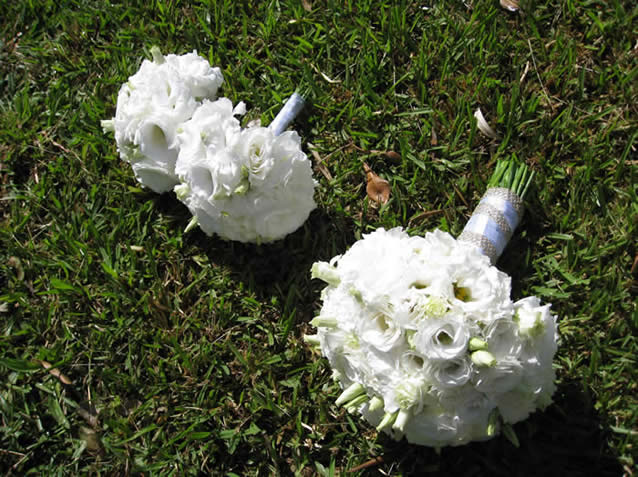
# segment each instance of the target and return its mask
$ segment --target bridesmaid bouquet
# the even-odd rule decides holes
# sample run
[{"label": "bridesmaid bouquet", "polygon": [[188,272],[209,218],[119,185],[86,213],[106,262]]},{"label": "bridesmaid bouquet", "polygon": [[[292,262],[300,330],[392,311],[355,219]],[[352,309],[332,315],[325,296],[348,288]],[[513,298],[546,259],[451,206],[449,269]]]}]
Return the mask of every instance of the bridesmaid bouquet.
[{"label": "bridesmaid bouquet", "polygon": [[120,157],[131,165],[137,179],[143,185],[158,193],[173,190],[193,215],[189,228],[197,224],[208,235],[216,234],[225,239],[246,242],[266,243],[280,239],[299,228],[316,206],[313,197],[316,184],[312,177],[311,163],[301,148],[301,138],[295,131],[284,131],[304,105],[303,99],[294,93],[269,128],[256,126],[243,129],[236,117],[247,112],[243,101],[234,107],[228,98],[217,98],[217,91],[223,82],[222,72],[194,52],[182,56],[164,55],[154,46],[153,61],[144,60],[139,70],[119,91],[115,118],[101,122],[104,130],[114,133]]},{"label": "bridesmaid bouquet", "polygon": [[[275,241],[296,230],[307,218],[316,205],[313,198],[315,184],[310,162],[301,148],[301,137],[294,131],[281,132],[277,129],[257,126],[242,129],[234,116],[232,105],[228,99],[223,98],[213,102],[204,103],[183,126],[178,138],[180,149],[175,169],[181,183],[174,188],[177,196],[189,209],[202,230],[209,235],[216,234],[225,239],[246,242],[265,243]],[[285,106],[273,123],[279,128],[292,118]],[[287,104],[297,101],[299,96],[293,95]]]},{"label": "bridesmaid bouquet", "polygon": [[489,439],[502,431],[515,443],[516,438],[511,425],[528,417],[535,409],[547,407],[555,389],[552,362],[557,346],[556,318],[550,312],[550,305],[542,305],[537,297],[529,297],[513,302],[510,297],[512,279],[492,265],[503,250],[523,212],[522,201],[532,176],[525,166],[503,161],[498,165],[485,195],[458,240],[438,229],[421,237],[411,237],[400,228],[377,230],[357,242],[343,255],[313,265],[311,275],[328,283],[321,296],[323,303],[320,313],[311,323],[318,328],[318,333],[308,338],[328,360],[343,391],[336,403],[359,413],[379,431],[383,430],[398,440],[404,436],[412,443],[436,447],[461,445],[471,441]]}]

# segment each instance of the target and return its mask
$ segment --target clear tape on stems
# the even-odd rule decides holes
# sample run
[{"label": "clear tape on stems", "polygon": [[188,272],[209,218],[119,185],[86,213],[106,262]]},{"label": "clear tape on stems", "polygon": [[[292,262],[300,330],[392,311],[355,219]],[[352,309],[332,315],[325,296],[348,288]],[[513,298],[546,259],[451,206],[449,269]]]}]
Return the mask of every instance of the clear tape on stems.
[{"label": "clear tape on stems", "polygon": [[519,196],[507,188],[491,188],[487,190],[458,239],[470,243],[480,248],[484,254],[488,256],[492,264],[496,262],[504,250],[521,218],[524,210],[523,203]]},{"label": "clear tape on stems", "polygon": [[303,108],[305,103],[304,99],[298,93],[293,93],[291,96],[269,126],[273,133],[277,136],[283,133]]}]

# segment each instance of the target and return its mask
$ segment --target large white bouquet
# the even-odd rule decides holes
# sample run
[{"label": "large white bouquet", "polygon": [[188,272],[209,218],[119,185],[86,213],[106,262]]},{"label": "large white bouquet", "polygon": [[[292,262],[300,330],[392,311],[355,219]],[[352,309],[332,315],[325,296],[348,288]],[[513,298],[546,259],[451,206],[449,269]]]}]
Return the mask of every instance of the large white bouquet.
[{"label": "large white bouquet", "polygon": [[459,241],[438,229],[421,237],[411,237],[400,228],[389,230],[379,229],[357,242],[343,255],[326,262],[314,263],[312,274],[328,283],[322,294],[323,304],[319,316],[311,322],[318,327],[318,334],[309,338],[328,360],[344,392],[337,401],[351,411],[358,411],[379,430],[385,430],[398,439],[405,436],[410,443],[439,447],[492,438],[502,428],[511,439],[516,440],[510,425],[524,419],[534,410],[548,405],[555,388],[552,362],[556,349],[556,322],[547,305],[542,305],[535,296],[514,302],[510,299],[511,285],[509,276],[492,266],[486,249],[502,248],[497,236],[496,244],[490,242],[495,236],[494,221],[503,223],[513,216],[495,213],[500,202],[502,211],[516,209],[516,204],[496,198],[503,190],[493,189],[486,194]]},{"label": "large white bouquet", "polygon": [[207,60],[199,56],[196,51],[180,56],[171,54],[163,56],[155,46],[152,50],[154,61],[144,60],[140,68],[119,90],[115,117],[110,120],[101,121],[103,128],[114,133],[117,146],[122,159],[130,163],[138,181],[145,186],[159,193],[171,190],[178,182],[175,172],[175,162],[178,154],[177,133],[182,123],[190,119],[203,100],[214,100],[223,81],[223,77],[220,69],[211,67]]}]

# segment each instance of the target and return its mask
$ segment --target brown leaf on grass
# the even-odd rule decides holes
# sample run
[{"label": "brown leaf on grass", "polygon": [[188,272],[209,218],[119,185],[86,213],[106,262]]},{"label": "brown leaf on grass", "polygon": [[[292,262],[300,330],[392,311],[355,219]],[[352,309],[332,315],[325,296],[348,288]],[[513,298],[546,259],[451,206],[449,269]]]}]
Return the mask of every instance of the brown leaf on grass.
[{"label": "brown leaf on grass", "polygon": [[374,149],[368,150],[363,149],[353,144],[352,147],[358,151],[372,155],[381,155],[395,162],[401,162],[401,155],[395,151],[391,150],[378,150]]},{"label": "brown leaf on grass", "polygon": [[432,127],[431,132],[431,145],[433,146],[437,146],[438,144],[438,137],[437,135],[434,127]]},{"label": "brown leaf on grass", "polygon": [[394,161],[400,162],[401,160],[401,155],[395,151],[389,150],[385,152],[385,156]]},{"label": "brown leaf on grass", "polygon": [[49,362],[41,360],[35,360],[52,375],[58,378],[63,384],[71,385],[72,381],[65,375],[61,373],[58,369],[53,367]]},{"label": "brown leaf on grass", "polygon": [[93,409],[87,409],[81,406],[80,406],[77,411],[80,416],[93,428],[97,428],[99,424],[98,417],[95,413]]},{"label": "brown leaf on grass", "polygon": [[367,163],[363,164],[367,182],[366,189],[368,197],[374,202],[383,204],[387,203],[390,197],[390,186],[388,181],[380,177],[370,169]]},{"label": "brown leaf on grass", "polygon": [[634,259],[633,264],[631,268],[631,272],[633,276],[634,275],[638,274],[638,254],[637,254]]},{"label": "brown leaf on grass", "polygon": [[519,10],[519,4],[518,0],[500,0],[500,5],[504,8],[510,11],[515,12]]},{"label": "brown leaf on grass", "polygon": [[302,0],[302,5],[305,11],[310,12],[312,11],[312,2],[309,0]]}]

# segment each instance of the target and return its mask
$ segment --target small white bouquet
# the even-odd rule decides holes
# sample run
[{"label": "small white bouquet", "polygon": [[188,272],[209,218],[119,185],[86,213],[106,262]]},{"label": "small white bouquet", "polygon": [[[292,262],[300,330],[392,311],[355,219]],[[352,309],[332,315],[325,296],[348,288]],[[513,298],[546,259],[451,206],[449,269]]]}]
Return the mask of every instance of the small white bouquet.
[{"label": "small white bouquet", "polygon": [[502,430],[514,443],[517,439],[510,425],[526,418],[534,410],[548,406],[555,388],[552,362],[557,346],[556,322],[547,305],[542,305],[535,296],[514,302],[510,299],[511,278],[491,264],[499,256],[522,215],[522,199],[531,178],[526,167],[500,162],[491,182],[499,186],[489,188],[458,240],[438,229],[421,237],[411,237],[400,228],[375,231],[354,244],[344,255],[313,264],[312,275],[329,284],[322,292],[323,305],[319,315],[311,323],[318,328],[318,334],[305,338],[317,346],[328,360],[343,391],[337,402],[353,412],[359,412],[380,431],[386,431],[397,439],[405,436],[410,443],[439,447],[489,439]]},{"label": "small white bouquet", "polygon": [[137,179],[141,184],[156,192],[161,193],[172,190],[178,181],[175,171],[175,164],[178,152],[177,132],[182,123],[190,119],[203,100],[214,100],[220,87],[224,80],[220,69],[211,67],[207,60],[199,56],[196,51],[180,56],[171,54],[163,56],[157,47],[152,47],[153,61],[143,60],[140,69],[119,89],[115,118],[102,121],[103,130],[114,133],[118,150],[122,159],[131,165]]},{"label": "small white bouquet", "polygon": [[255,126],[243,129],[235,116],[245,114],[246,109],[243,101],[234,107],[228,98],[217,99],[217,92],[223,81],[221,70],[213,67],[195,52],[179,56],[161,54],[158,47],[151,48],[153,61],[144,60],[138,72],[129,78],[119,91],[115,117],[101,122],[105,131],[113,132],[121,158],[131,164],[138,182],[158,193],[173,190],[194,216],[188,228],[198,224],[207,235],[216,234],[225,239],[247,242],[266,243],[280,239],[299,228],[316,206],[313,197],[316,184],[312,177],[311,163],[301,148],[301,140],[297,132],[284,130],[304,106],[303,98],[296,94],[292,95],[269,128]]},{"label": "small white bouquet", "polygon": [[301,148],[301,137],[294,131],[281,132],[300,109],[290,111],[290,104],[304,104],[296,93],[289,100],[269,128],[257,126],[242,129],[235,118],[232,104],[225,98],[203,104],[183,126],[178,136],[180,147],[175,169],[181,183],[175,187],[176,196],[190,209],[194,222],[208,235],[216,234],[225,239],[244,242],[265,243],[280,239],[299,228],[316,206],[313,197],[315,185],[310,162]]}]

